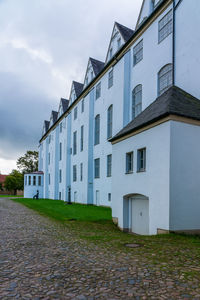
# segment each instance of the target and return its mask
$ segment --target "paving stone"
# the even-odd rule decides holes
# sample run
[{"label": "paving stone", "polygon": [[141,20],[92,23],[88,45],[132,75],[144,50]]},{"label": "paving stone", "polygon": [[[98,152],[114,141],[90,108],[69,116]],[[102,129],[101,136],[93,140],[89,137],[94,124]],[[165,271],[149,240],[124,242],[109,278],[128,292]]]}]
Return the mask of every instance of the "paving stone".
[{"label": "paving stone", "polygon": [[[200,278],[185,280],[184,274],[179,270],[174,270],[174,272],[168,272],[168,265],[164,262],[160,264],[153,264],[144,256],[137,254],[138,250],[128,254],[122,251],[118,252],[95,245],[80,239],[68,227],[48,219],[21,205],[6,199],[0,199],[0,299],[5,300],[13,299],[28,300],[52,300],[56,299],[63,300],[116,300],[121,299],[127,300],[134,299],[138,300],[147,299],[192,299],[200,299]],[[197,273],[200,267],[191,261],[187,263],[187,268],[193,268]]]}]

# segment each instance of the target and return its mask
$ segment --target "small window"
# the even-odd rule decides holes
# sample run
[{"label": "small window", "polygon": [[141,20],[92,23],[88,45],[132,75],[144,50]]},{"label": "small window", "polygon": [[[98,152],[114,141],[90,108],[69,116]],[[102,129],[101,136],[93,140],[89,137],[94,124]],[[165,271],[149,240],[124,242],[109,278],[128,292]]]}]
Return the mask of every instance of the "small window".
[{"label": "small window", "polygon": [[144,149],[139,149],[138,152],[138,159],[137,157],[138,163],[137,170],[138,172],[142,172],[146,171],[146,148],[142,148]]},{"label": "small window", "polygon": [[133,49],[133,64],[134,66],[138,63],[143,59],[143,40],[141,40]]},{"label": "small window", "polygon": [[73,182],[76,182],[77,180],[77,166],[75,165],[73,165]]},{"label": "small window", "polygon": [[31,185],[31,176],[29,176],[28,179],[28,185]]},{"label": "small window", "polygon": [[100,158],[98,158],[94,160],[94,169],[95,167],[94,174],[95,179],[96,178],[100,178]]},{"label": "small window", "polygon": [[62,121],[60,124],[60,133],[62,133]]},{"label": "small window", "polygon": [[27,176],[25,176],[25,185],[27,185]]},{"label": "small window", "polygon": [[80,180],[82,183],[83,179],[83,163],[81,163],[80,166]]},{"label": "small window", "polygon": [[51,179],[50,174],[48,175],[49,179],[49,186],[51,183]]},{"label": "small window", "polygon": [[112,175],[112,155],[110,154],[111,155],[107,155],[107,177],[111,177]]},{"label": "small window", "polygon": [[159,43],[165,39],[168,35],[172,33],[173,27],[173,23],[172,18],[173,20],[172,10],[171,10],[159,21],[158,26],[158,39]]},{"label": "small window", "polygon": [[100,142],[100,115],[97,115],[95,118],[95,132],[94,141],[94,145],[98,145]]},{"label": "small window", "polygon": [[50,166],[50,159],[51,161],[50,153],[48,153],[48,163]]},{"label": "small window", "polygon": [[111,202],[111,193],[108,193],[108,201]]},{"label": "small window", "polygon": [[74,120],[76,120],[77,119],[78,111],[76,106],[74,109]]},{"label": "small window", "polygon": [[77,131],[73,133],[73,155],[76,155],[77,153]]},{"label": "small window", "polygon": [[107,139],[110,139],[112,136],[112,131],[113,123],[112,125],[113,121],[113,105],[112,105],[108,108],[107,115]]},{"label": "small window", "polygon": [[96,99],[100,98],[101,96],[101,82],[99,82],[96,87]]},{"label": "small window", "polygon": [[118,49],[119,50],[121,46],[121,39],[120,37],[117,41]]},{"label": "small window", "polygon": [[80,150],[82,153],[83,149],[84,135],[84,127],[82,124],[81,128],[81,132],[80,145]]},{"label": "small window", "polygon": [[109,52],[110,60],[113,56],[113,49],[111,48]]},{"label": "small window", "polygon": [[142,85],[137,85],[134,89],[132,95],[132,119],[133,119],[138,115],[141,113],[142,109]]},{"label": "small window", "polygon": [[83,114],[84,110],[84,98],[81,103],[81,111]]},{"label": "small window", "polygon": [[172,86],[172,64],[168,64],[161,69],[158,74],[158,96],[159,96],[167,90]]},{"label": "small window", "polygon": [[38,176],[38,186],[41,186],[41,176]]},{"label": "small window", "polygon": [[36,176],[33,176],[33,184],[35,187],[36,183]]},{"label": "small window", "polygon": [[59,192],[59,200],[61,200],[62,199],[61,192]]},{"label": "small window", "polygon": [[59,159],[61,162],[62,158],[62,143],[60,143],[59,146]]},{"label": "small window", "polygon": [[128,152],[130,153],[126,153],[126,173],[128,174],[133,172],[133,152]]},{"label": "small window", "polygon": [[108,74],[108,88],[111,88],[113,85],[113,68]]},{"label": "small window", "polygon": [[62,170],[60,168],[59,173],[59,183],[63,182],[62,181]]}]

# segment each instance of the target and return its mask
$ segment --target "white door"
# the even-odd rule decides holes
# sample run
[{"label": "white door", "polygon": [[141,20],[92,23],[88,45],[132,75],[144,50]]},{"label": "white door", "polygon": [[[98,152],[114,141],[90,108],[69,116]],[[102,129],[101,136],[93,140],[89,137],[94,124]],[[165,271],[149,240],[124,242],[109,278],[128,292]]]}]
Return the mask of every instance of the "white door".
[{"label": "white door", "polygon": [[96,205],[99,206],[100,202],[100,194],[99,190],[96,190]]},{"label": "white door", "polygon": [[142,235],[148,235],[149,233],[149,200],[145,198],[131,198],[132,206],[132,223],[131,221],[132,232]]}]

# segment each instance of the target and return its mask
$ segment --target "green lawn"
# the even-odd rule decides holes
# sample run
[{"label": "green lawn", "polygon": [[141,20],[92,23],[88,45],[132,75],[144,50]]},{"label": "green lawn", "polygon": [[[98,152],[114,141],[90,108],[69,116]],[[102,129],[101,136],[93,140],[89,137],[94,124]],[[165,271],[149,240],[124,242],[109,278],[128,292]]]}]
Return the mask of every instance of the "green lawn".
[{"label": "green lawn", "polygon": [[[15,199],[13,201],[20,203],[36,211],[41,214],[57,221],[64,225],[67,230],[70,230],[76,240],[81,239],[87,241],[90,245],[93,244],[105,249],[105,248],[120,255],[133,255],[139,259],[142,257],[142,261],[150,265],[170,273],[179,272],[184,280],[196,280],[200,282],[200,236],[190,236],[173,234],[150,236],[140,236],[121,232],[118,227],[113,224],[111,216],[111,208],[88,206],[79,204],[65,205],[63,201],[49,200]],[[138,243],[143,247],[132,249],[124,247],[126,243]],[[65,236],[62,236],[61,238],[65,239]]]},{"label": "green lawn", "polygon": [[22,198],[22,196],[12,195],[0,195],[0,198],[15,197],[18,198]]}]

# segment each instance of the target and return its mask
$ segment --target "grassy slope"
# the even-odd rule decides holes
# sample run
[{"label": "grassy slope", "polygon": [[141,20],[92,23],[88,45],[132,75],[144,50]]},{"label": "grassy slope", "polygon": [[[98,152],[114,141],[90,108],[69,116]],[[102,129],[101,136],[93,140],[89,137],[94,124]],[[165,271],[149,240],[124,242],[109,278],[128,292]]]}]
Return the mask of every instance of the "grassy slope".
[{"label": "grassy slope", "polygon": [[12,195],[0,195],[0,198],[10,198],[11,197],[22,198],[22,196]]}]

